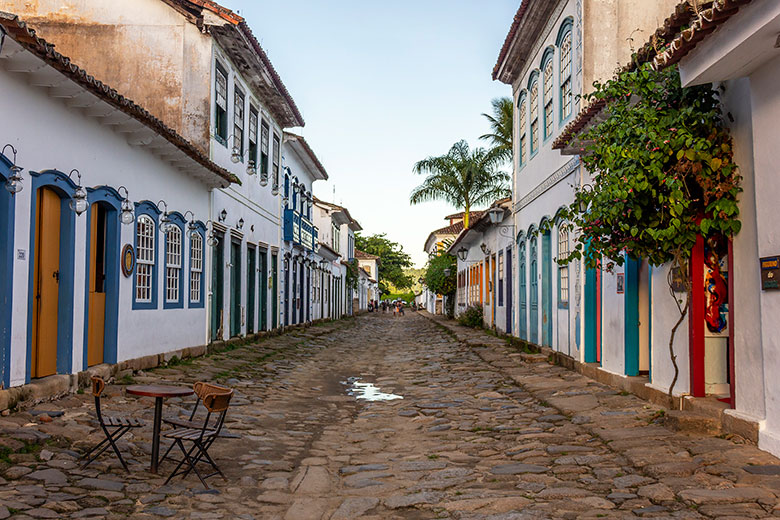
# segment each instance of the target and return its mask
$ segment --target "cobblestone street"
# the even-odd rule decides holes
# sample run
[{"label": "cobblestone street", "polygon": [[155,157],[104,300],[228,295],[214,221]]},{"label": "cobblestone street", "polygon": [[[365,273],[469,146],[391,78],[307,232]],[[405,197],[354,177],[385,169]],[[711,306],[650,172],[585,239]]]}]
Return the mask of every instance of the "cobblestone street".
[{"label": "cobblestone street", "polygon": [[[208,480],[215,489],[206,493],[194,475],[162,485],[173,464],[164,461],[159,476],[148,473],[151,425],[120,443],[130,463],[130,476],[108,453],[82,471],[74,458],[101,439],[102,433],[95,428],[93,399],[88,391],[0,418],[0,518],[139,518],[376,519],[412,518],[499,519],[550,518],[754,518],[780,516],[780,462],[753,446],[727,439],[678,433],[661,426],[663,411],[633,396],[621,394],[577,374],[546,363],[524,363],[518,350],[482,332],[462,330],[455,335],[419,314],[409,313],[404,317],[374,314],[338,323],[315,326],[214,355],[122,378],[107,387],[106,411],[152,420],[152,400],[124,395],[122,383],[190,384],[199,380],[216,381],[236,389],[225,427],[241,437],[219,439],[211,451],[228,477]],[[383,392],[401,395],[403,399],[369,402],[348,395],[351,383],[373,383]],[[167,400],[165,414],[183,413],[193,400]]]}]

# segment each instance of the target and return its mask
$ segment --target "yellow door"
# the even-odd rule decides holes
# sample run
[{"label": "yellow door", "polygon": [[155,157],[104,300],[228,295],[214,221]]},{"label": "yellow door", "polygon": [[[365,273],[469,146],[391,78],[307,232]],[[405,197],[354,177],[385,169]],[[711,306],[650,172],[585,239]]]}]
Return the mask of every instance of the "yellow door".
[{"label": "yellow door", "polygon": [[35,300],[33,308],[32,353],[31,365],[33,378],[55,374],[57,367],[57,353],[59,270],[60,226],[61,198],[50,188],[39,188],[36,206],[36,221],[34,287]]},{"label": "yellow door", "polygon": [[96,202],[90,209],[91,220],[90,241],[89,288],[88,323],[88,367],[103,363],[106,295],[105,290],[105,251],[106,223],[105,218],[106,212]]}]

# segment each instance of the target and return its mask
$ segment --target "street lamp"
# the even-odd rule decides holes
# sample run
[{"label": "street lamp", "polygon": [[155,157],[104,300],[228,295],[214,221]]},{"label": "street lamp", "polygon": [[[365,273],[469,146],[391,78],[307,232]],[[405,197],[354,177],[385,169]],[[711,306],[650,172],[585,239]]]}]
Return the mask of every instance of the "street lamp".
[{"label": "street lamp", "polygon": [[[169,213],[167,208],[167,204],[164,200],[160,200],[157,204],[158,209],[162,209],[163,213],[160,219],[159,225],[159,229],[162,233],[166,234],[173,230],[174,224],[170,221]],[[159,208],[161,204],[164,208]]]},{"label": "street lamp", "polygon": [[73,196],[69,204],[71,210],[72,210],[79,216],[86,211],[88,207],[87,196],[87,192],[81,183],[81,173],[76,169],[72,169],[68,176],[72,178],[73,173],[76,173],[78,179],[78,183]]},{"label": "street lamp", "polygon": [[132,224],[135,220],[133,206],[129,198],[129,192],[125,186],[120,186],[116,191],[121,194],[121,190],[124,190],[125,194],[121,203],[120,221],[126,225]]},{"label": "street lamp", "polygon": [[465,262],[468,256],[468,251],[465,247],[461,247],[457,252],[457,257],[458,257],[460,261]]},{"label": "street lamp", "polygon": [[19,192],[23,189],[21,173],[22,168],[17,165],[16,162],[17,150],[12,144],[6,144],[0,153],[4,156],[6,148],[10,148],[13,155],[13,162],[10,168],[11,174],[7,180],[5,186],[6,190],[13,195]]},{"label": "street lamp", "polygon": [[451,269],[449,268],[445,268],[443,271],[445,276],[449,277],[451,273]]},{"label": "street lamp", "polygon": [[483,242],[480,246],[480,248],[484,255],[488,255],[490,252],[490,250],[488,246],[484,243]]},{"label": "street lamp", "polygon": [[500,207],[494,207],[487,211],[491,224],[501,224],[504,218],[504,209]]}]

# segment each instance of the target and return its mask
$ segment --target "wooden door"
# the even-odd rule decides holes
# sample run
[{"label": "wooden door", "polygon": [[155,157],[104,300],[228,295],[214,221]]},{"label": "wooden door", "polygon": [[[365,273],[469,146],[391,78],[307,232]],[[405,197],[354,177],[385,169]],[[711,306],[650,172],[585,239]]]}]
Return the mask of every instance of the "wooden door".
[{"label": "wooden door", "polygon": [[547,346],[552,346],[552,264],[551,241],[551,233],[548,231],[542,235],[542,345]]},{"label": "wooden door", "polygon": [[512,252],[511,247],[506,249],[505,260],[506,271],[504,277],[506,286],[505,287],[506,296],[505,303],[506,334],[511,334],[513,330],[513,280],[512,276],[513,272],[512,265]]},{"label": "wooden door", "polygon": [[267,331],[267,309],[268,281],[269,279],[267,273],[267,253],[264,251],[260,251],[259,256],[259,265],[260,273],[259,271],[260,289],[260,322],[259,331]]},{"label": "wooden door", "polygon": [[106,210],[95,202],[90,209],[90,244],[88,326],[88,366],[96,365],[104,362],[105,327],[106,305],[106,269],[107,265],[106,258]]},{"label": "wooden door", "polygon": [[530,312],[529,322],[530,328],[530,341],[535,344],[539,343],[538,332],[538,266],[537,243],[536,236],[531,241],[529,255],[529,280],[530,292],[529,296]]},{"label": "wooden door", "polygon": [[247,264],[247,334],[252,334],[255,330],[254,324],[255,322],[255,306],[256,288],[257,284],[256,279],[256,249],[253,247],[249,247],[247,251],[248,255]]},{"label": "wooden door", "polygon": [[37,192],[35,242],[34,293],[32,341],[31,377],[36,378],[55,374],[57,370],[57,352],[60,263],[60,230],[61,200],[57,193],[48,188],[40,188]]},{"label": "wooden door", "polygon": [[231,269],[230,278],[231,283],[230,304],[230,336],[232,337],[240,335],[241,329],[241,283],[240,279],[241,263],[241,243],[231,241],[230,256]]}]

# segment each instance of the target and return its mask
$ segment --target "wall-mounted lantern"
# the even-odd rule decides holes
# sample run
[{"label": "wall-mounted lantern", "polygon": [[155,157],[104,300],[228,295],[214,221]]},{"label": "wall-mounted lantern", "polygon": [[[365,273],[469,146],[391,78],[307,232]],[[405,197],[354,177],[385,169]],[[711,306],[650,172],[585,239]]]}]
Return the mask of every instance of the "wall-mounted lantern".
[{"label": "wall-mounted lantern", "polygon": [[1,153],[5,155],[6,148],[10,148],[13,155],[13,162],[11,168],[10,166],[11,174],[5,184],[5,189],[13,195],[23,190],[23,187],[21,173],[22,168],[17,165],[16,162],[17,150],[12,144],[6,144],[3,148]]},{"label": "wall-mounted lantern", "polygon": [[456,253],[458,258],[463,262],[465,262],[468,256],[468,251],[465,247],[461,247]]},{"label": "wall-mounted lantern", "polygon": [[[171,222],[169,214],[167,207],[167,203],[163,200],[159,200],[157,204],[158,209],[159,209],[163,212],[160,218],[159,223],[159,229],[162,233],[166,234],[172,231],[175,225]],[[160,207],[162,204],[162,208]]]},{"label": "wall-mounted lantern", "polygon": [[72,179],[73,174],[76,174],[78,181],[74,194],[69,203],[70,209],[75,212],[78,217],[87,210],[88,206],[86,189],[81,185],[81,173],[76,169],[70,170],[69,177]]},{"label": "wall-mounted lantern", "polygon": [[226,209],[224,209],[219,213],[218,218],[219,222],[223,222],[225,221],[227,216],[227,212]]},{"label": "wall-mounted lantern", "polygon": [[121,203],[120,218],[121,224],[128,225],[133,223],[135,219],[135,215],[134,210],[132,203],[129,199],[129,192],[125,186],[121,186],[116,190],[121,196],[121,191],[124,190],[124,194],[123,199]]},{"label": "wall-mounted lantern", "polygon": [[242,218],[240,218],[237,223],[237,229],[240,230],[243,228],[244,224],[244,219]]}]

